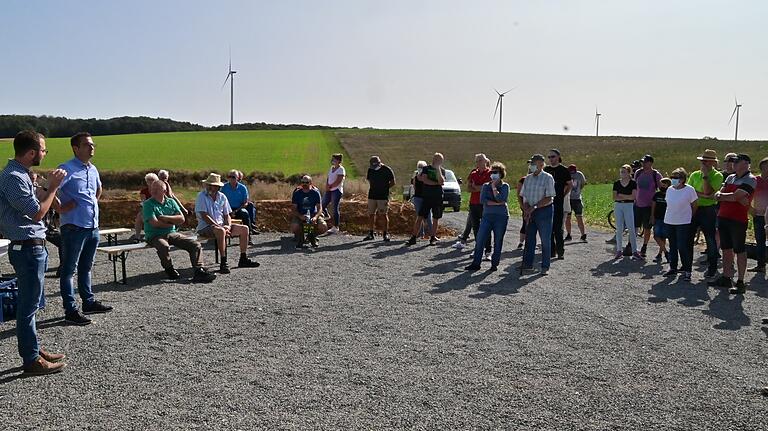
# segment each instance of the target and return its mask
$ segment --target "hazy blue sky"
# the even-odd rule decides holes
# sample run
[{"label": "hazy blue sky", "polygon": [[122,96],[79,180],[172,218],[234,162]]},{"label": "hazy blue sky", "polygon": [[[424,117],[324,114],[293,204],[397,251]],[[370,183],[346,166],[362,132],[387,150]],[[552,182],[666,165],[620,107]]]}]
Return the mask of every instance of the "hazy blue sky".
[{"label": "hazy blue sky", "polygon": [[235,70],[235,121],[319,124],[387,128],[496,129],[494,89],[517,88],[504,99],[504,131],[562,133],[565,124],[571,134],[593,134],[595,104],[603,114],[600,134],[733,138],[733,126],[728,125],[735,95],[743,105],[739,136],[748,139],[768,139],[768,1],[742,1],[375,1],[59,1],[1,0],[0,46],[4,62],[0,70],[0,113],[65,115],[70,117],[159,116],[211,125],[229,122],[229,91],[220,89],[226,76],[230,43]]}]

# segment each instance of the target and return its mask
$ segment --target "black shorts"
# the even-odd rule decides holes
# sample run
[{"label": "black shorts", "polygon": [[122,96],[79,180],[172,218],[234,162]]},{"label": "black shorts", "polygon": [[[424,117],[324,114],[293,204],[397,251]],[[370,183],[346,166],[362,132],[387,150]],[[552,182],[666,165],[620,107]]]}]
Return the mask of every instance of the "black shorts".
[{"label": "black shorts", "polygon": [[733,252],[738,254],[746,252],[746,236],[748,224],[725,218],[718,217],[719,224],[720,246],[721,250],[733,250]]},{"label": "black shorts", "polygon": [[571,212],[577,216],[582,216],[583,212],[583,203],[581,199],[570,199],[571,211]]},{"label": "black shorts", "polygon": [[649,230],[652,226],[651,219],[651,207],[640,207],[634,206],[635,228],[643,227]]},{"label": "black shorts", "polygon": [[431,211],[432,215],[432,219],[441,219],[443,214],[444,207],[443,206],[443,196],[433,196],[425,195],[423,198],[423,202],[419,212],[417,216],[423,217],[427,217]]}]

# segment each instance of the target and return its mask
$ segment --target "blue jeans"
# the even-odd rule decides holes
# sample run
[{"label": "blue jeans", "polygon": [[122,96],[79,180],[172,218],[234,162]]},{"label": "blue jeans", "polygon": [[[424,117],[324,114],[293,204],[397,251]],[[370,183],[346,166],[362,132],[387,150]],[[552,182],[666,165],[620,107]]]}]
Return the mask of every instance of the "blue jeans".
[{"label": "blue jeans", "polygon": [[504,235],[507,229],[508,222],[509,218],[508,214],[483,214],[476,237],[475,250],[473,256],[473,265],[479,265],[482,257],[482,253],[486,243],[490,241],[491,230],[493,233],[494,244],[491,259],[492,266],[498,266],[500,259]]},{"label": "blue jeans", "polygon": [[77,280],[79,295],[84,303],[90,303],[94,301],[91,283],[91,272],[97,247],[99,243],[99,228],[83,228],[69,224],[61,227],[61,234],[62,246],[60,250],[61,257],[60,290],[65,311],[69,313],[78,309],[72,282],[73,276],[76,268],[78,275]]},{"label": "blue jeans", "polygon": [[342,191],[338,190],[329,191],[324,194],[322,204],[323,211],[326,211],[329,205],[329,204],[333,203],[333,225],[339,228],[340,216],[340,203],[342,196]]},{"label": "blue jeans", "polygon": [[756,258],[758,266],[764,267],[766,263],[766,241],[765,220],[765,216],[753,216],[753,222],[755,231],[756,247]]},{"label": "blue jeans", "polygon": [[632,253],[636,253],[637,251],[634,214],[634,205],[630,202],[614,202],[614,213],[616,221],[616,253],[623,253],[623,232],[625,228],[628,229],[628,237],[631,247]]},{"label": "blue jeans", "polygon": [[697,231],[700,227],[706,241],[706,251],[708,263],[708,271],[713,272],[717,271],[718,255],[718,251],[716,239],[717,208],[714,206],[707,206],[705,207],[698,207],[692,218],[690,228],[690,237],[689,239],[691,251],[692,250]]},{"label": "blue jeans", "polygon": [[690,240],[691,235],[690,232],[691,224],[675,225],[666,224],[669,243],[669,259],[670,269],[674,270],[678,268],[678,254],[681,265],[681,270],[685,272],[692,272],[693,244]]},{"label": "blue jeans", "polygon": [[542,258],[541,263],[542,269],[550,269],[551,253],[551,241],[553,222],[554,208],[553,204],[537,209],[532,213],[526,227],[526,239],[523,258],[523,267],[532,268],[535,255],[536,245],[536,236],[538,232],[541,241]]},{"label": "blue jeans", "polygon": [[[419,233],[420,236],[431,235],[432,227],[432,216],[431,211],[424,219],[421,229]],[[424,201],[422,197],[413,197],[412,201],[415,208],[416,214],[419,214]]]},{"label": "blue jeans", "polygon": [[36,329],[35,315],[44,296],[44,278],[47,267],[48,252],[44,246],[25,246],[18,250],[14,250],[15,246],[11,246],[8,253],[10,262],[16,272],[18,292],[16,321],[18,350],[25,366],[34,362],[39,354],[39,347]]}]

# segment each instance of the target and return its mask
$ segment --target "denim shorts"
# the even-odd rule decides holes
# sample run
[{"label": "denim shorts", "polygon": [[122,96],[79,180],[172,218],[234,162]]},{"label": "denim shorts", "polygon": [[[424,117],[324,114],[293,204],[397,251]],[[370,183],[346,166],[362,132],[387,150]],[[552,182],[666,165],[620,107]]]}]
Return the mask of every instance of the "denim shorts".
[{"label": "denim shorts", "polygon": [[654,238],[660,238],[665,239],[668,237],[668,233],[666,225],[662,219],[656,219],[653,226],[653,234]]}]

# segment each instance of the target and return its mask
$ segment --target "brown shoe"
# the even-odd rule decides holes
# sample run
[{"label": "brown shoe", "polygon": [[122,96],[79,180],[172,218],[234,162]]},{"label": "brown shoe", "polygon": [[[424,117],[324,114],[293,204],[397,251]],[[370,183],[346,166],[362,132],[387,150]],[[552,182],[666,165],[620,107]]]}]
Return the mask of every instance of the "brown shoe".
[{"label": "brown shoe", "polygon": [[51,363],[44,359],[40,355],[33,363],[29,365],[24,367],[24,376],[37,376],[57,373],[61,371],[67,365],[64,363]]},{"label": "brown shoe", "polygon": [[42,348],[39,348],[39,356],[45,360],[52,363],[60,362],[66,358],[66,354],[55,353],[51,353],[46,351]]}]

